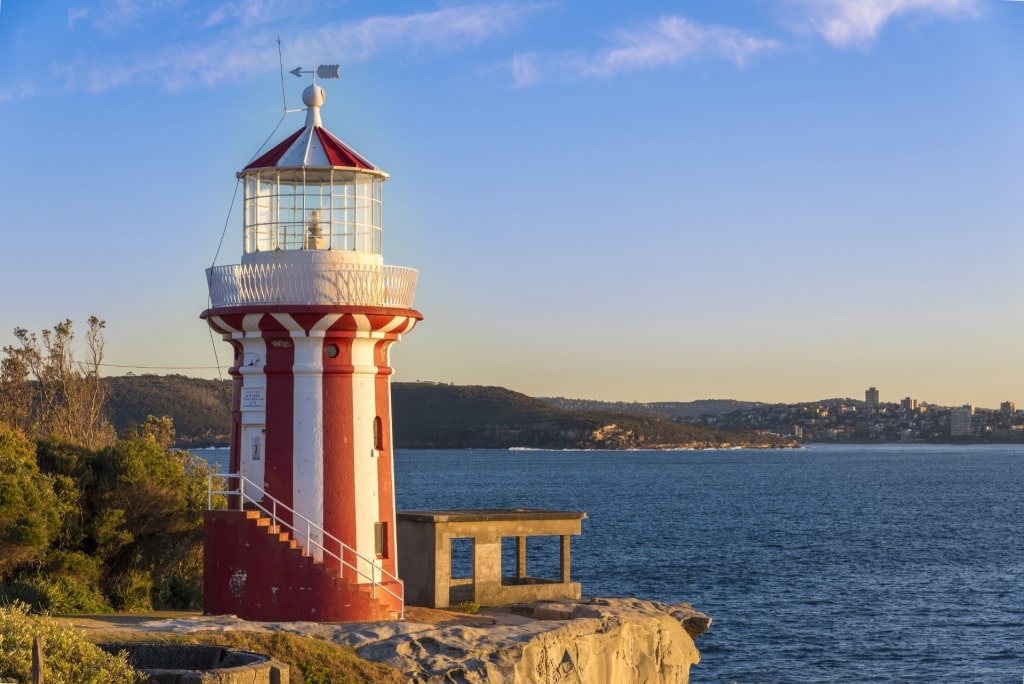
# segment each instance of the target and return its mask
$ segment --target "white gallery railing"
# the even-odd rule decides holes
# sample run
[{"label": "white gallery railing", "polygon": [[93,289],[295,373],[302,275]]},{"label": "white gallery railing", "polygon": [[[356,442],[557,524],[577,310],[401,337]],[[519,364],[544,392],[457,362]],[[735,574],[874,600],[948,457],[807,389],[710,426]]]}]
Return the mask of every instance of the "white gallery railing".
[{"label": "white gallery railing", "polygon": [[392,266],[376,266],[357,264],[273,263],[269,264],[244,264],[210,267],[207,271],[211,308],[221,308],[257,304],[313,305],[322,304],[412,308],[418,274],[415,269]]}]

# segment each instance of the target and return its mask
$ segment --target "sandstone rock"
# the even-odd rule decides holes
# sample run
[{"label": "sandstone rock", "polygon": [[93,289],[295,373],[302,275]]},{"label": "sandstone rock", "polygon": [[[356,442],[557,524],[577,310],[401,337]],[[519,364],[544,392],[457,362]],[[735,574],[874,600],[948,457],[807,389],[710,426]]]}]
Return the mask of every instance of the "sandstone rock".
[{"label": "sandstone rock", "polygon": [[139,626],[151,630],[178,632],[235,630],[288,632],[329,640],[355,649],[361,658],[388,664],[402,672],[410,684],[622,684],[687,684],[691,666],[701,661],[693,639],[708,629],[712,619],[684,603],[672,605],[625,598],[593,598],[570,601],[548,601],[482,609],[478,615],[468,616],[433,609],[411,608],[406,621],[353,623],[249,622],[230,616],[207,616],[146,622]]},{"label": "sandstone rock", "polygon": [[596,684],[636,682],[686,684],[691,666],[701,660],[689,630],[701,634],[710,624],[710,619],[683,603],[675,606],[629,599],[602,599],[518,604],[509,608],[485,609],[480,614],[494,620],[494,624],[486,627],[439,626],[428,632],[411,633],[365,645],[357,650],[361,657],[386,663],[402,671],[414,684],[461,682],[472,684]]}]

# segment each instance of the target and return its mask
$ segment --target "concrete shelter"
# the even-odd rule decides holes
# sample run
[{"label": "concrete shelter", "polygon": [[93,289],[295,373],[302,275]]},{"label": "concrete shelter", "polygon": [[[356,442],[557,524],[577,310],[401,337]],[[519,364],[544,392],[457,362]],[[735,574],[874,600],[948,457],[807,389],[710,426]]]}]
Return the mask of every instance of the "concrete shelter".
[{"label": "concrete shelter", "polygon": [[[582,521],[587,515],[583,512],[530,509],[474,509],[460,510],[405,511],[397,513],[397,536],[401,554],[399,558],[399,575],[404,583],[407,604],[441,609],[467,600],[482,605],[503,605],[511,603],[542,600],[580,599],[581,585],[570,580],[570,537],[581,534]],[[527,566],[527,538],[559,536],[559,560],[560,576],[556,578],[537,578],[529,576]],[[452,578],[452,540],[472,539],[472,572],[469,578]],[[515,538],[515,575],[502,576],[502,538]]]}]

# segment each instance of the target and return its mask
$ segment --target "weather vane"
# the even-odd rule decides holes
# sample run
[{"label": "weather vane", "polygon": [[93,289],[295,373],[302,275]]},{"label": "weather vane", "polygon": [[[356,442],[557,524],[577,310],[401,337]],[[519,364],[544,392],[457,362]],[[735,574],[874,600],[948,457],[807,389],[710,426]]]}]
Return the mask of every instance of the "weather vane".
[{"label": "weather vane", "polygon": [[316,78],[325,79],[339,79],[340,65],[336,64],[319,65],[315,70],[303,70],[300,66],[288,72],[297,77],[301,77],[302,74],[315,74]]},{"label": "weather vane", "polygon": [[[312,74],[314,86],[317,78],[325,80],[330,79],[340,79],[340,65],[336,64],[325,64],[317,66],[314,70],[304,70],[300,66],[288,72],[297,77],[301,77],[304,74]],[[283,65],[282,42],[279,35],[276,41],[278,47],[283,109],[284,115],[301,111],[301,109],[289,109],[287,105],[287,99],[285,90]]]}]

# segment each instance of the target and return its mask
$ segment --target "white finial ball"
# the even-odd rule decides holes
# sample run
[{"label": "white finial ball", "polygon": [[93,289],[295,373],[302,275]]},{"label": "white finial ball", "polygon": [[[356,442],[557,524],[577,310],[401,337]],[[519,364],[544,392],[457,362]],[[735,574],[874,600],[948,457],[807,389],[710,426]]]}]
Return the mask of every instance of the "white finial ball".
[{"label": "white finial ball", "polygon": [[326,97],[324,89],[314,84],[305,88],[302,94],[302,99],[305,106],[310,107],[314,106],[319,107],[324,103]]}]

